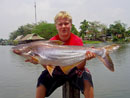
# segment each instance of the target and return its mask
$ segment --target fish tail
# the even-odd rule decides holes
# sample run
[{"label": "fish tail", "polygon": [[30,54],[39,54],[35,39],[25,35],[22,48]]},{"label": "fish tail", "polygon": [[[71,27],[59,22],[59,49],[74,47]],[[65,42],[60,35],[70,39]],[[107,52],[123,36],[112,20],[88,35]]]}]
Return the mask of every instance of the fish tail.
[{"label": "fish tail", "polygon": [[110,57],[108,52],[106,52],[104,57],[98,56],[97,56],[104,64],[110,71],[114,72],[114,65],[111,58]]},{"label": "fish tail", "polygon": [[109,57],[109,53],[114,51],[115,50],[119,48],[119,45],[113,44],[114,45],[110,45],[103,47],[104,53],[102,56],[97,56],[104,64],[110,71],[114,72],[114,65],[110,56]]}]

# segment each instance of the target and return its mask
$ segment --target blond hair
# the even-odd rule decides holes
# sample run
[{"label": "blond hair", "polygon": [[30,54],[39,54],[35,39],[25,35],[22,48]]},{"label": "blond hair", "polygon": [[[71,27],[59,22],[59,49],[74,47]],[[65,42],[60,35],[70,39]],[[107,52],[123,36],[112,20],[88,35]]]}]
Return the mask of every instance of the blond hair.
[{"label": "blond hair", "polygon": [[55,24],[58,18],[65,18],[69,19],[69,20],[72,24],[72,17],[69,15],[70,14],[65,11],[61,11],[55,16],[54,20]]}]

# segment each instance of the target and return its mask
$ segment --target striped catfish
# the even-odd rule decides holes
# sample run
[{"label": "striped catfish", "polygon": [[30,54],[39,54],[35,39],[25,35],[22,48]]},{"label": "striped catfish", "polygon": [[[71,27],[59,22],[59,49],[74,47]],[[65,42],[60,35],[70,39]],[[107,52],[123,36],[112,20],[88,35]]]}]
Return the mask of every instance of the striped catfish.
[{"label": "striped catfish", "polygon": [[41,64],[45,65],[60,66],[70,66],[72,65],[77,66],[75,65],[82,61],[86,58],[86,52],[91,51],[89,52],[95,53],[96,57],[98,57],[103,63],[110,71],[114,71],[114,65],[111,58],[110,59],[109,53],[119,48],[119,45],[114,44],[102,47],[97,48],[93,48],[82,46],[75,46],[61,45],[64,43],[60,41],[35,41],[37,42],[33,42],[25,44],[21,44],[12,48],[13,52],[21,56],[22,56],[27,59],[33,60],[38,63]]}]

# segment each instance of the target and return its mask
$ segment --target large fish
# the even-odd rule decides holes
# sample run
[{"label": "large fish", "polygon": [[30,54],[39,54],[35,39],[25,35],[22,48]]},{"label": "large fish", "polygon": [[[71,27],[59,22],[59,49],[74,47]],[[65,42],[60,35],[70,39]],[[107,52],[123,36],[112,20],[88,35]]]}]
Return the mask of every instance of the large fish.
[{"label": "large fish", "polygon": [[70,66],[75,66],[85,59],[86,55],[86,52],[89,51],[95,53],[96,57],[98,57],[104,64],[109,70],[114,71],[114,65],[109,55],[109,51],[110,52],[119,48],[119,45],[114,44],[112,45],[107,46],[98,48],[91,48],[83,46],[75,46],[61,45],[59,45],[64,43],[60,41],[59,41],[35,41],[37,42],[26,43],[28,44],[23,44],[16,46],[12,48],[14,53],[15,53],[26,58],[26,59],[30,59],[35,61],[36,62],[40,64],[46,65],[59,66],[68,66],[67,68],[67,70],[71,68]]}]

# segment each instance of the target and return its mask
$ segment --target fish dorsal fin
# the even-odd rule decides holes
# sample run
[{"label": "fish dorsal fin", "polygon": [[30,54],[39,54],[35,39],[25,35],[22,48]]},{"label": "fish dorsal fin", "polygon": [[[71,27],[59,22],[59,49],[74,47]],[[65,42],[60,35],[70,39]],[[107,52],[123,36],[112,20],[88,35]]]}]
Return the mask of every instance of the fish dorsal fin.
[{"label": "fish dorsal fin", "polygon": [[48,43],[58,45],[63,45],[65,43],[63,41],[57,40],[51,40],[47,41]]}]

